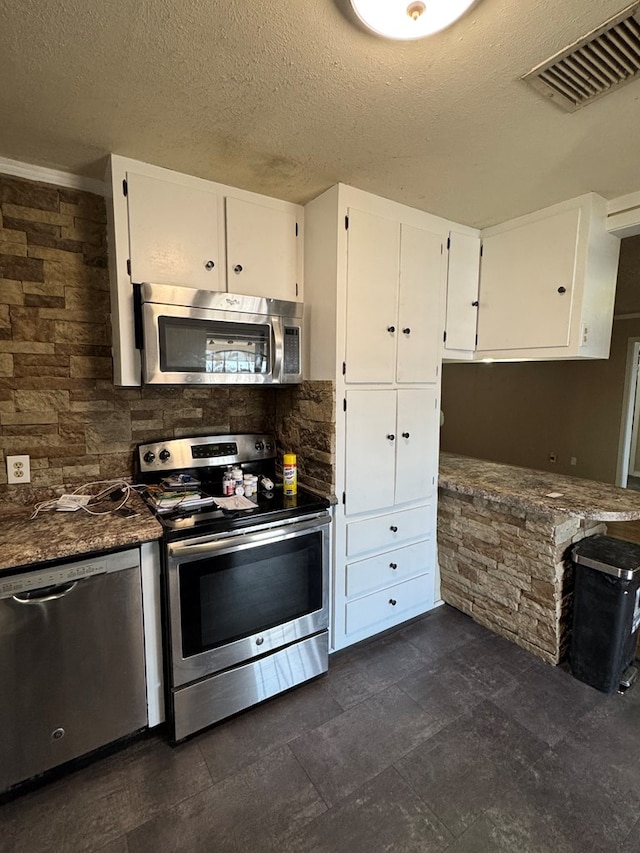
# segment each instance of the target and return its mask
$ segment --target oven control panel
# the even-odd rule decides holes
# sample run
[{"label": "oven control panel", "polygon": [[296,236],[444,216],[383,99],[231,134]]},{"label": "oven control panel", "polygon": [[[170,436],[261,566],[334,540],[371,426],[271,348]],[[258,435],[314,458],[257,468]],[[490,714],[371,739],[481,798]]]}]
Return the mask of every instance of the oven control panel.
[{"label": "oven control panel", "polygon": [[203,436],[174,439],[142,445],[137,448],[141,473],[167,472],[180,469],[239,464],[276,458],[276,444],[274,436],[270,434],[233,434],[235,435]]}]

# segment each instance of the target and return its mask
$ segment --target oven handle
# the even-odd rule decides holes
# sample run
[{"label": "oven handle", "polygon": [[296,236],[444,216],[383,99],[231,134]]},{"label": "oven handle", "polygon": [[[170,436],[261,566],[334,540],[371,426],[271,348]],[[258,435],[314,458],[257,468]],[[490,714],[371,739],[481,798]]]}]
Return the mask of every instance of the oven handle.
[{"label": "oven handle", "polygon": [[172,558],[191,557],[245,547],[252,547],[274,541],[286,539],[327,526],[331,523],[331,516],[327,516],[299,522],[290,522],[258,531],[247,530],[247,532],[229,537],[216,537],[215,535],[201,539],[169,543],[167,547],[168,556]]}]

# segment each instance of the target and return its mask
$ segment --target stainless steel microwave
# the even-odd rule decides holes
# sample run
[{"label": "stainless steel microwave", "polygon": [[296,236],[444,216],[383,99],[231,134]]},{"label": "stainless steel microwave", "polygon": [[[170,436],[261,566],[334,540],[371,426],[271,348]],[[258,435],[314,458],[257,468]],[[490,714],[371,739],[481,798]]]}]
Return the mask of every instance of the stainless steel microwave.
[{"label": "stainless steel microwave", "polygon": [[303,307],[301,303],[183,287],[145,283],[136,290],[137,341],[142,353],[142,379],[146,384],[291,384],[302,382]]}]

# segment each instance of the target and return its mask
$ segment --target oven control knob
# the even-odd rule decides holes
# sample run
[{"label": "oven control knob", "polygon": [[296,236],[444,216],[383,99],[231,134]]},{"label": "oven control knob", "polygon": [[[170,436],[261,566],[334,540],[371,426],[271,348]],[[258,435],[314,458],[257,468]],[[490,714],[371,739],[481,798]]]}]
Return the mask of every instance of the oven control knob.
[{"label": "oven control knob", "polygon": [[260,646],[261,645],[264,643],[264,638],[262,637],[258,637],[256,640],[256,645]]},{"label": "oven control knob", "polygon": [[263,451],[265,446],[263,441],[257,441],[255,444],[255,449],[258,451]]},{"label": "oven control knob", "polygon": [[268,451],[272,451],[273,449],[273,445],[271,442],[267,442],[266,445],[266,450]]},{"label": "oven control knob", "polygon": [[165,448],[165,449],[161,450],[159,454],[159,459],[164,462],[168,460],[170,457],[170,451]]},{"label": "oven control knob", "polygon": [[151,451],[147,451],[144,455],[143,459],[145,460],[143,461],[149,464],[152,463],[155,459],[155,454]]}]

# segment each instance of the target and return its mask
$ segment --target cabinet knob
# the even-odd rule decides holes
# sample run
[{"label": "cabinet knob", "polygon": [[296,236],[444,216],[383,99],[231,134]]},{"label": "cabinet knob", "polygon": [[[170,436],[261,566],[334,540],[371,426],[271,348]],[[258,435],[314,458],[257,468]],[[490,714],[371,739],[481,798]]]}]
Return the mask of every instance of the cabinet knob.
[{"label": "cabinet knob", "polygon": [[397,532],[398,528],[397,526],[393,525],[391,525],[389,529],[390,529],[390,531],[394,533]]},{"label": "cabinet knob", "polygon": [[472,306],[477,308],[479,305],[479,301],[477,300],[473,300],[471,304]]},{"label": "cabinet knob", "polygon": [[205,269],[210,270],[214,269],[216,263],[212,260],[209,260],[204,263]]},{"label": "cabinet knob", "polygon": [[390,600],[389,598],[389,604],[393,606],[395,606],[397,602],[395,599],[391,598]]},{"label": "cabinet knob", "polygon": [[408,335],[410,335],[411,331],[412,330],[408,327],[406,327],[402,329],[403,334]]},{"label": "cabinet knob", "polygon": [[233,272],[236,274],[240,274],[243,270],[243,269],[242,265],[238,264],[233,267]]},{"label": "cabinet knob", "polygon": [[403,438],[407,439],[410,437],[410,433],[408,432],[403,432],[402,435]]},{"label": "cabinet knob", "polygon": [[395,440],[395,435],[393,434],[387,434],[387,436],[386,436],[388,440],[393,441]]},{"label": "cabinet knob", "polygon": [[389,565],[391,569],[395,570],[396,568],[397,570],[397,563],[393,562],[392,561]]},{"label": "cabinet knob", "polygon": [[388,332],[393,333],[395,332],[395,326],[391,325],[392,326],[388,326],[387,329]]},{"label": "cabinet knob", "polygon": [[562,294],[566,292],[566,287],[562,286],[560,286],[559,288],[558,286],[557,292],[560,294]]}]

